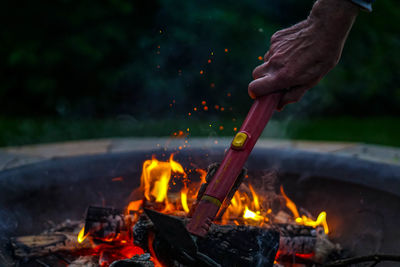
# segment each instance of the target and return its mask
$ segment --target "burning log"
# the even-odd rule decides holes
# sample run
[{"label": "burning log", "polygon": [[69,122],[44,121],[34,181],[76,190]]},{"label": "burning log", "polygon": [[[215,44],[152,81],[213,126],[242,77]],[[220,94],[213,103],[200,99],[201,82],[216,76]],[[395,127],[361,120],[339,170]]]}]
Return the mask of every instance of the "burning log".
[{"label": "burning log", "polygon": [[[279,244],[279,233],[275,230],[249,226],[223,225],[217,225],[215,224],[211,226],[209,233],[205,238],[197,239],[197,245],[200,252],[223,266],[254,266],[259,263],[263,266],[272,266]],[[142,215],[134,227],[133,234],[135,244],[154,252],[155,256],[166,266],[179,266],[179,264],[185,264],[178,252],[173,249],[161,236],[154,227],[152,223],[147,216]]]},{"label": "burning log", "polygon": [[41,256],[49,253],[49,251],[57,251],[60,247],[64,247],[67,240],[67,236],[63,234],[50,234],[46,235],[42,235],[24,236],[19,237],[11,238],[11,244],[14,251],[14,255],[17,257],[22,258],[26,257],[27,258],[34,256]]},{"label": "burning log", "polygon": [[[230,266],[229,263],[237,262],[241,263],[245,266],[251,266],[255,260],[253,252],[258,251],[259,255],[273,251],[274,248],[279,249],[277,257],[283,262],[287,261],[292,262],[294,258],[299,262],[305,262],[322,263],[333,253],[340,251],[341,247],[331,242],[325,234],[322,227],[315,229],[311,227],[292,224],[280,224],[272,226],[266,226],[262,228],[252,226],[222,225],[213,224],[208,235],[205,239],[198,239],[197,243],[199,250],[224,266]],[[133,236],[135,244],[148,251],[153,250],[160,260],[167,260],[173,254],[162,239],[155,231],[153,224],[147,216],[142,215],[133,228]],[[258,246],[260,241],[265,249],[263,253]],[[174,266],[172,262],[168,262],[167,266]],[[152,242],[153,247],[149,247],[149,240]],[[168,251],[164,256],[163,251]]]},{"label": "burning log", "polygon": [[[329,241],[322,228],[315,229],[312,227],[299,225],[288,223],[271,226],[265,226],[261,228],[246,226],[238,226],[233,225],[214,225],[207,238],[198,242],[199,249],[202,248],[202,252],[219,260],[224,261],[225,257],[219,258],[220,254],[226,255],[229,260],[234,259],[239,262],[246,262],[254,260],[249,256],[247,252],[234,247],[229,247],[233,244],[245,244],[247,248],[257,252],[256,244],[247,244],[247,240],[254,240],[256,229],[263,229],[257,234],[261,235],[267,233],[280,232],[280,237],[276,244],[279,245],[279,258],[283,259],[288,258],[292,259],[296,255],[301,255],[307,259],[316,262],[323,262],[329,254],[341,249]],[[117,209],[101,207],[89,207],[87,213],[85,224],[85,232],[90,232],[91,237],[96,240],[103,240],[106,236],[111,237],[116,236],[122,232],[128,232],[132,231],[131,226],[127,221],[121,209]],[[141,247],[146,251],[150,251],[148,243],[150,236],[154,235],[155,239],[154,244],[158,244],[159,248],[154,250],[160,254],[162,250],[169,251],[162,246],[167,246],[162,242],[158,242],[159,237],[156,233],[152,222],[143,214],[133,227],[133,237],[135,244]],[[105,229],[98,228],[101,226],[105,227]],[[265,245],[271,248],[271,244]],[[224,246],[222,249],[218,246]],[[169,254],[164,257],[169,257]]]},{"label": "burning log", "polygon": [[125,226],[124,214],[123,209],[117,209],[113,208],[101,207],[89,206],[87,210],[86,216],[85,220],[84,235],[90,234],[92,237],[102,239],[106,238],[111,239],[116,237],[121,231]]},{"label": "burning log", "polygon": [[279,245],[280,251],[280,255],[285,255],[306,254],[311,254],[315,252],[317,237],[315,229],[311,227],[295,225],[287,224],[281,224],[276,226],[279,230],[281,234]]},{"label": "burning log", "polygon": [[339,254],[341,250],[340,245],[334,243],[329,240],[322,227],[318,227],[315,229],[311,227],[292,224],[278,224],[273,227],[278,228],[281,234],[278,254],[277,259],[283,261],[293,261],[293,257],[298,262],[303,262],[307,263],[311,262],[316,263],[323,263],[331,256]]},{"label": "burning log", "polygon": [[35,257],[39,257],[62,251],[75,251],[83,249],[87,249],[92,246],[87,242],[79,243],[76,237],[77,236],[76,229],[79,229],[80,222],[72,221],[68,221],[59,226],[44,233],[38,235],[34,235],[15,237],[10,238],[10,243],[13,253],[16,258],[22,258],[27,259]]}]

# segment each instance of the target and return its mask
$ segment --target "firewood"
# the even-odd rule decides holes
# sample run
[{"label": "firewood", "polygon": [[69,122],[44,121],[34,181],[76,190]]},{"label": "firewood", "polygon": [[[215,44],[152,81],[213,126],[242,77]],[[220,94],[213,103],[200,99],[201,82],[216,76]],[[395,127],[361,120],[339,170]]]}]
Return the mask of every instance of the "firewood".
[{"label": "firewood", "polygon": [[74,251],[82,249],[90,248],[91,246],[89,242],[78,243],[77,238],[77,233],[73,233],[69,232],[60,233],[56,232],[57,233],[49,233],[38,235],[25,236],[17,237],[10,238],[11,247],[12,247],[15,257],[20,258],[30,258],[43,256],[60,251]]},{"label": "firewood", "polygon": [[[223,266],[254,266],[259,263],[263,266],[272,266],[279,244],[279,233],[272,229],[268,229],[251,226],[221,225],[214,224],[206,237],[197,239],[198,250]],[[157,231],[147,216],[142,215],[134,227],[133,234],[135,244],[154,251],[158,259],[166,266],[189,266],[181,261],[180,252],[173,249],[162,237]],[[149,240],[151,241],[153,247],[149,248]]]},{"label": "firewood", "polygon": [[117,236],[125,226],[124,213],[123,209],[118,209],[106,207],[89,206],[86,213],[85,222],[85,230],[84,235],[90,233],[92,238],[113,238]]},{"label": "firewood", "polygon": [[59,247],[64,247],[67,240],[66,235],[62,234],[50,234],[46,235],[41,235],[23,236],[19,237],[11,238],[11,244],[14,250],[15,256],[20,258],[27,257],[27,258],[41,256],[49,253],[49,251],[57,251]]}]

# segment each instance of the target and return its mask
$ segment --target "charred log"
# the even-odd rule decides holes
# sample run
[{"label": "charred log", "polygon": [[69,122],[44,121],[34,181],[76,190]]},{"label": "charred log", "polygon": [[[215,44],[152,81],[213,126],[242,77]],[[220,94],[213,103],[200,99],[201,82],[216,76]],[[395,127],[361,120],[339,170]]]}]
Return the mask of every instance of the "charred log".
[{"label": "charred log", "polygon": [[[222,266],[254,266],[258,264],[262,266],[272,266],[279,244],[279,234],[276,230],[260,228],[251,226],[221,225],[214,224],[206,237],[197,239],[197,245],[200,253],[205,255]],[[142,215],[140,219],[133,229],[134,243],[146,249],[153,250],[159,260],[166,266],[194,266],[195,262],[191,262],[189,258],[181,255],[181,251],[177,251],[163,239],[146,216]]]},{"label": "charred log", "polygon": [[109,208],[105,207],[101,207],[89,206],[87,210],[85,221],[85,234],[90,233],[92,237],[97,238],[113,238],[117,236],[125,226],[124,214],[122,209]]},{"label": "charred log", "polygon": [[212,226],[206,238],[200,239],[197,242],[200,251],[206,254],[218,262],[223,266],[272,266],[279,246],[279,233],[275,230],[260,228],[252,226],[220,225],[212,225]]},{"label": "charred log", "polygon": [[279,231],[281,235],[280,240],[279,251],[281,256],[287,255],[291,256],[297,254],[311,254],[315,252],[316,245],[317,239],[317,234],[315,229],[311,227],[297,225],[285,224],[279,224],[274,227]]},{"label": "charred log", "polygon": [[112,267],[154,267],[154,263],[151,261],[151,257],[149,253],[144,253],[146,254],[138,255],[137,255],[129,259],[119,260],[114,262],[109,266]]}]

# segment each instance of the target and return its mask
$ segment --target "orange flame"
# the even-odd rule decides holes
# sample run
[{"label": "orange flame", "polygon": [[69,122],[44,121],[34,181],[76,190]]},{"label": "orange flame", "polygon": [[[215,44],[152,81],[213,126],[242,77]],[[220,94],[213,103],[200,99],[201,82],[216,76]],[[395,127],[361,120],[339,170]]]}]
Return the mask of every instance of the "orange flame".
[{"label": "orange flame", "polygon": [[280,187],[280,191],[282,195],[285,199],[286,201],[286,205],[288,209],[292,212],[295,218],[299,218],[300,217],[299,213],[295,204],[292,200],[288,198],[283,189],[283,188],[282,184]]},{"label": "orange flame", "polygon": [[309,226],[313,227],[322,226],[326,235],[327,234],[329,233],[329,228],[326,219],[326,213],[327,212],[323,211],[318,215],[317,220],[313,220],[304,215],[300,216],[296,206],[293,201],[288,198],[283,189],[283,186],[280,186],[280,190],[283,197],[285,198],[286,202],[286,206],[290,209],[293,214],[295,218],[295,222],[300,225]]},{"label": "orange flame", "polygon": [[200,183],[202,184],[206,182],[206,179],[205,179],[207,175],[207,172],[205,170],[201,169],[196,169],[196,170],[200,175],[200,179],[201,179]]},{"label": "orange flame", "polygon": [[139,211],[143,203],[143,200],[135,200],[137,201],[132,201],[128,204],[127,209],[127,210],[128,215],[130,211]]},{"label": "orange flame", "polygon": [[255,192],[252,186],[250,185],[249,184],[249,188],[251,192],[253,200],[253,202],[255,210],[260,210],[259,198],[257,194]]}]

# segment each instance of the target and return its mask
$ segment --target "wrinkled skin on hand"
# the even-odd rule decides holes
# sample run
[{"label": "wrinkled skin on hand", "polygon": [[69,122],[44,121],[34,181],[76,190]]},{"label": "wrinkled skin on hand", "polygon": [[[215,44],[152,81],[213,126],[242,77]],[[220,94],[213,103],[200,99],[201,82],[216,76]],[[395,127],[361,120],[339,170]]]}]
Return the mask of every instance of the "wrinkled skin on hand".
[{"label": "wrinkled skin on hand", "polygon": [[358,10],[352,3],[342,0],[319,0],[314,6],[309,17],[305,20],[295,25],[277,32],[271,37],[270,48],[264,57],[264,63],[253,70],[253,77],[255,80],[250,83],[248,89],[249,95],[254,98],[281,90],[289,90],[282,97],[277,109],[281,110],[286,104],[299,101],[306,92],[308,90],[317,84],[339,61],[345,41],[357,14]]}]

